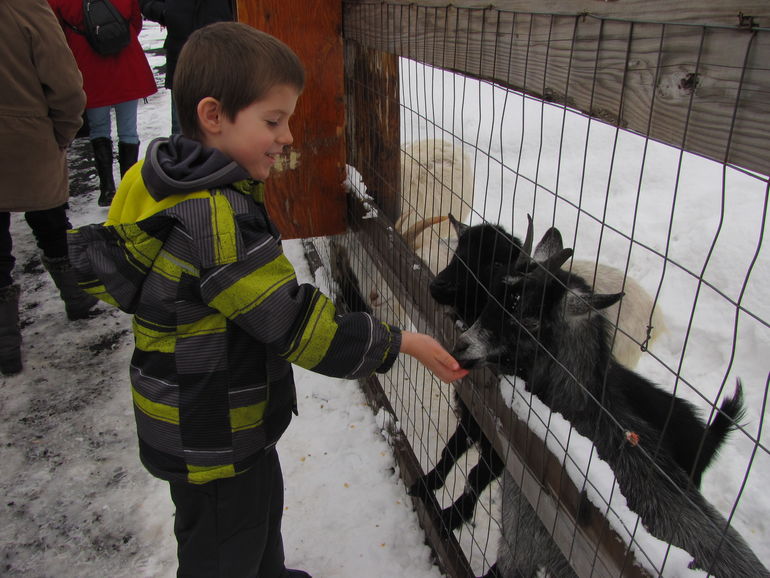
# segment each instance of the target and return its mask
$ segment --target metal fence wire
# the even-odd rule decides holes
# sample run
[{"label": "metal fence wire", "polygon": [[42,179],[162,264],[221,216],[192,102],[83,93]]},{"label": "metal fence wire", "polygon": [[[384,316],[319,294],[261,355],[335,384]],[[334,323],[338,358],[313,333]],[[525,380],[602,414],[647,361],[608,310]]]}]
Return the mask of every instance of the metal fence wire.
[{"label": "metal fence wire", "polygon": [[[312,241],[342,307],[364,311],[401,328],[433,333],[451,349],[481,326],[504,351],[491,357],[491,369],[473,371],[464,382],[448,387],[404,355],[392,370],[364,383],[399,456],[400,468],[444,572],[453,576],[547,572],[556,576],[680,576],[692,562],[703,571],[722,576],[766,575],[770,560],[769,442],[764,425],[770,381],[770,307],[764,293],[770,285],[770,257],[765,242],[770,188],[767,131],[770,120],[770,30],[752,26],[747,30],[481,9],[345,1],[350,213],[347,234]],[[439,304],[428,287],[455,257],[464,273],[452,278],[458,292],[479,292],[487,313],[471,313],[466,303]],[[552,244],[541,244],[532,261],[515,263],[531,219],[535,245],[554,226],[572,257],[554,265]],[[591,331],[607,327],[614,358],[611,363]],[[606,309],[590,295],[624,292],[615,309]],[[498,226],[492,245],[467,240],[490,225]],[[449,453],[458,459],[447,472],[424,478]],[[526,317],[522,303],[539,301],[539,311]],[[571,282],[579,275],[593,292]],[[734,397],[740,381],[743,399]]]}]

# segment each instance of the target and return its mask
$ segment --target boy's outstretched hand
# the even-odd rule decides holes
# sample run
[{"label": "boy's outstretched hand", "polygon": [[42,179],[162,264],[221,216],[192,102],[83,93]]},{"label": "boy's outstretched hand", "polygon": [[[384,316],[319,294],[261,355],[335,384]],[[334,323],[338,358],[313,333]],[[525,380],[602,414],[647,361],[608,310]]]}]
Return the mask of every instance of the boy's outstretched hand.
[{"label": "boy's outstretched hand", "polygon": [[461,368],[458,362],[433,338],[425,334],[403,331],[400,351],[415,358],[440,379],[447,383],[463,378],[468,374],[468,370]]}]

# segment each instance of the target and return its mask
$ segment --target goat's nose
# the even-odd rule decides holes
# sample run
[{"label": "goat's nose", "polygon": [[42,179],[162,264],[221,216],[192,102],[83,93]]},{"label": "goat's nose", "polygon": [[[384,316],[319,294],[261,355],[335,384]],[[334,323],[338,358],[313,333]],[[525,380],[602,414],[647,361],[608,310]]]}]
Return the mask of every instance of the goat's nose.
[{"label": "goat's nose", "polygon": [[456,343],[451,355],[456,359],[462,368],[469,369],[474,366],[477,360],[470,357],[469,355],[469,343],[463,339],[459,339]]},{"label": "goat's nose", "polygon": [[429,285],[429,289],[432,297],[441,304],[449,304],[454,294],[454,285],[446,281],[438,279],[434,279]]}]

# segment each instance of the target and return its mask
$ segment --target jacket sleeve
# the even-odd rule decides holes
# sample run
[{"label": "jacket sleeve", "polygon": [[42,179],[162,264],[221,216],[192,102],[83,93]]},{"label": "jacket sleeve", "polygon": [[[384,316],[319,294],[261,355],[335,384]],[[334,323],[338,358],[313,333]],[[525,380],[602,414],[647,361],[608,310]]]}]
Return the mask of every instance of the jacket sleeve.
[{"label": "jacket sleeve", "polygon": [[51,119],[56,140],[60,148],[65,148],[71,143],[82,123],[82,115],[86,102],[86,97],[82,87],[82,77],[57,18],[45,0],[30,0],[35,10],[30,10],[31,18],[29,23],[31,32],[37,38],[32,38],[31,49],[37,72],[48,106],[48,115]]},{"label": "jacket sleeve", "polygon": [[158,23],[165,27],[166,24],[165,11],[166,9],[165,0],[140,0],[141,11],[145,18]]},{"label": "jacket sleeve", "polygon": [[389,370],[400,351],[401,331],[382,322],[365,313],[339,314],[331,300],[310,284],[297,284],[295,270],[283,253],[279,241],[266,233],[259,235],[244,235],[245,244],[243,257],[234,262],[201,270],[201,293],[204,301],[236,324],[258,341],[267,345],[277,355],[292,363],[325,375],[347,378],[358,378]]}]

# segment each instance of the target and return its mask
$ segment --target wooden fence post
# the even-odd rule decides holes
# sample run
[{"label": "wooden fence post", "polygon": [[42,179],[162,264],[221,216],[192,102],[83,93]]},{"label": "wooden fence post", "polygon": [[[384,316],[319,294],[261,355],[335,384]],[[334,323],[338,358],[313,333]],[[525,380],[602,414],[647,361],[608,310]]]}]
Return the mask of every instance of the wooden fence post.
[{"label": "wooden fence post", "polygon": [[377,204],[394,223],[400,214],[401,193],[400,160],[399,59],[396,55],[367,48],[355,42],[345,41],[345,70],[348,100],[346,112],[347,139],[349,164],[355,167],[361,175],[366,186],[366,192],[376,200]]},{"label": "wooden fence post", "polygon": [[238,20],[271,34],[288,44],[303,62],[306,72],[306,85],[290,123],[295,142],[266,182],[267,208],[284,238],[302,238],[343,233],[346,228],[345,212],[346,206],[343,184],[345,177],[345,122],[342,31],[342,0],[237,0]]}]

